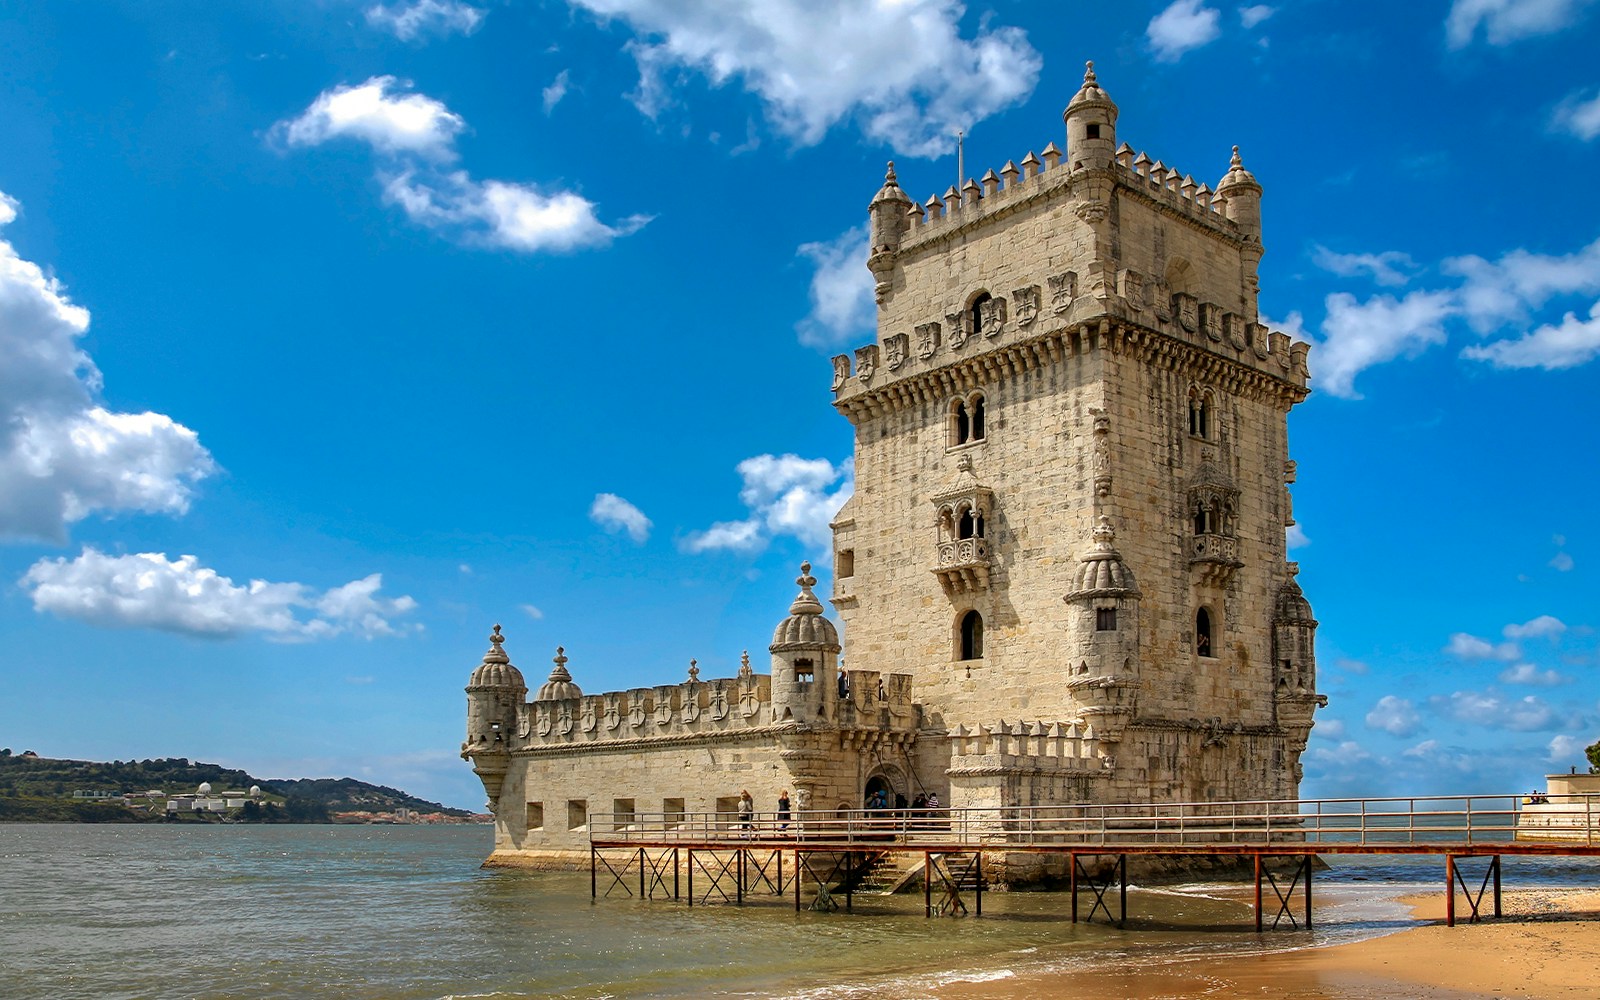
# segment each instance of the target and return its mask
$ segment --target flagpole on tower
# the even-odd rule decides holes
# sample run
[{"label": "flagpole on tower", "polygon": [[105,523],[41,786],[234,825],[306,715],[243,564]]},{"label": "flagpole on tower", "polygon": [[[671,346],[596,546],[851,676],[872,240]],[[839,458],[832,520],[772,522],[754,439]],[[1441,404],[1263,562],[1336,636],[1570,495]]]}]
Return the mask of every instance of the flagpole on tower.
[{"label": "flagpole on tower", "polygon": [[957,133],[957,167],[956,190],[960,192],[965,179],[964,166],[964,130],[958,130]]}]

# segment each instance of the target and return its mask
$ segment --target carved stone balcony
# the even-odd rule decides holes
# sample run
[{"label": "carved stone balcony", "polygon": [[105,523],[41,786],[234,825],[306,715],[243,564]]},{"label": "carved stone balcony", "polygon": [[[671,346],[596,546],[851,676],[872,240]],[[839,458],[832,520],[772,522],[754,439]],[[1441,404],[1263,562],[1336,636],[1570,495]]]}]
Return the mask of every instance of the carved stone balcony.
[{"label": "carved stone balcony", "polygon": [[1190,542],[1190,567],[1200,573],[1200,582],[1220,586],[1225,585],[1236,569],[1244,564],[1237,558],[1238,543],[1236,538],[1212,533],[1195,535]]},{"label": "carved stone balcony", "polygon": [[948,597],[953,597],[958,594],[987,588],[989,582],[990,556],[986,538],[974,537],[941,542],[938,547],[938,564],[934,571]]}]

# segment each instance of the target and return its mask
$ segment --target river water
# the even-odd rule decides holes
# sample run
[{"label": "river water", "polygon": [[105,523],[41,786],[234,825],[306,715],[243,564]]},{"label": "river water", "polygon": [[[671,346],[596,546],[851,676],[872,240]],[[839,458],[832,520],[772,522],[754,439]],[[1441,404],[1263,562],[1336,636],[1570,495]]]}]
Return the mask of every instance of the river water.
[{"label": "river water", "polygon": [[[0,824],[0,996],[13,1000],[88,998],[263,998],[320,997],[440,1000],[447,997],[608,998],[748,997],[905,998],[940,982],[992,979],[1034,970],[1150,965],[1181,955],[1259,952],[1375,936],[1403,925],[1403,912],[1391,899],[1406,888],[1443,889],[1442,860],[1338,859],[1317,878],[1318,928],[1256,935],[1239,887],[1207,886],[1130,890],[1130,929],[1068,922],[1068,897],[1053,893],[986,893],[983,919],[924,919],[921,896],[856,897],[854,914],[794,913],[791,900],[757,897],[747,906],[695,906],[614,896],[591,904],[588,874],[483,870],[492,835],[487,827],[62,825]],[[1506,884],[1596,884],[1600,869],[1590,862],[1518,862],[1506,860]]]}]

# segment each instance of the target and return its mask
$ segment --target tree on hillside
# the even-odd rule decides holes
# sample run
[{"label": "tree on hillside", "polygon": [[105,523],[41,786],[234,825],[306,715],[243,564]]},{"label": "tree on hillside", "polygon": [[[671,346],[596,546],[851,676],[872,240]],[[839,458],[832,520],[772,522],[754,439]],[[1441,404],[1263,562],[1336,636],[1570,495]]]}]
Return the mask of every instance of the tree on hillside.
[{"label": "tree on hillside", "polygon": [[1589,769],[1589,773],[1594,774],[1600,774],[1600,739],[1586,747],[1586,755],[1590,765]]}]

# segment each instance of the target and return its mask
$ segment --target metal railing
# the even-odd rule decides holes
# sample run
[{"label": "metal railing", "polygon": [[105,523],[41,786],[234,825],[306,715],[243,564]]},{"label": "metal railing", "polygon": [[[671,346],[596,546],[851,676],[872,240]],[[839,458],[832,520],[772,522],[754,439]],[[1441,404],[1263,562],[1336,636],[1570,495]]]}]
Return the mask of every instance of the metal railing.
[{"label": "metal railing", "polygon": [[1049,848],[1113,847],[1247,848],[1288,844],[1332,848],[1400,848],[1437,845],[1470,847],[1531,842],[1600,848],[1600,794],[1536,797],[1501,794],[1187,803],[1141,803],[940,809],[813,810],[788,813],[758,812],[746,818],[734,812],[595,813],[588,817],[589,838],[594,843],[714,844],[759,841],[768,843],[882,846],[953,845]]}]

